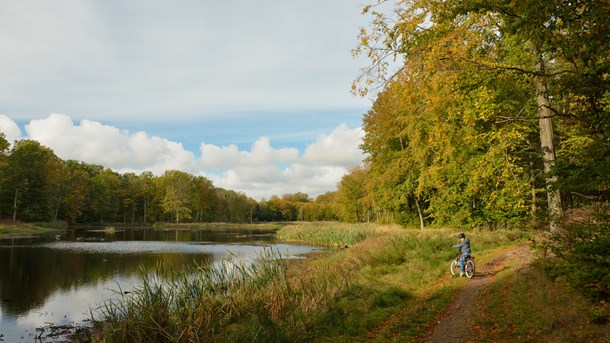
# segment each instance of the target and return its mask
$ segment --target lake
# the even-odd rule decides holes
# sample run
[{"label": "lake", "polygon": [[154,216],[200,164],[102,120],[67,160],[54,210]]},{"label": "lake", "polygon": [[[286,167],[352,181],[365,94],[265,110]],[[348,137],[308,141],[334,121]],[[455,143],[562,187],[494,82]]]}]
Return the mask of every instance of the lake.
[{"label": "lake", "polygon": [[186,231],[118,230],[112,234],[103,231],[87,230],[70,231],[58,236],[0,240],[0,342],[51,342],[51,338],[45,338],[45,331],[39,340],[40,332],[35,329],[52,325],[80,325],[91,317],[90,309],[94,309],[108,299],[119,299],[121,292],[128,292],[139,285],[142,268],[153,269],[160,263],[169,268],[179,269],[190,263],[216,263],[229,257],[247,262],[255,258],[266,249],[277,251],[283,257],[288,258],[323,249],[318,247],[288,244],[276,241],[274,234],[268,231],[234,230]]}]

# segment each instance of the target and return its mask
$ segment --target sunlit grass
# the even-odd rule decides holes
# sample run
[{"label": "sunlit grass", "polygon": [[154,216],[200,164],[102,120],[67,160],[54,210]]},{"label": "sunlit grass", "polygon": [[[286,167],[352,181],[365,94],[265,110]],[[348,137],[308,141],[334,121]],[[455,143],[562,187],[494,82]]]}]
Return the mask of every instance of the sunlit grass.
[{"label": "sunlit grass", "polygon": [[[350,247],[312,260],[283,260],[270,252],[250,264],[227,261],[217,265],[198,266],[179,273],[166,270],[161,266],[156,270],[144,274],[143,287],[125,296],[118,302],[109,302],[97,312],[95,340],[107,342],[192,342],[215,341],[258,342],[404,341],[416,338],[426,330],[428,322],[451,301],[452,297],[466,281],[451,278],[448,273],[449,262],[454,255],[455,233],[452,229],[422,230],[406,230],[399,227],[362,224],[315,223],[288,226],[280,231],[292,235],[293,239],[313,243]],[[491,255],[494,250],[523,239],[527,235],[511,232],[468,232],[480,253]]]},{"label": "sunlit grass", "polygon": [[562,284],[554,282],[535,267],[531,266],[515,265],[514,260],[510,267],[498,274],[496,282],[480,296],[482,303],[481,311],[471,331],[473,342],[507,341],[507,336],[513,342],[610,342],[610,326],[606,323],[595,323],[601,312],[605,312],[607,317],[609,309],[607,304],[592,304]]},{"label": "sunlit grass", "polygon": [[321,222],[313,223],[307,222],[283,227],[277,233],[277,238],[281,240],[299,242],[305,242],[315,244],[337,247],[342,247],[351,246],[368,238],[377,235],[384,233],[383,226],[372,224],[352,224],[336,222]]}]

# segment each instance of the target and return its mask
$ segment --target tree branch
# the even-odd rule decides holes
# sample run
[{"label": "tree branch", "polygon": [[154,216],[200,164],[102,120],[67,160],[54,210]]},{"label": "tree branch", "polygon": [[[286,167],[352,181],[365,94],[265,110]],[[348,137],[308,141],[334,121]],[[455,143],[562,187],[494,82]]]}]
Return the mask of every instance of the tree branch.
[{"label": "tree branch", "polygon": [[552,73],[547,73],[538,71],[534,71],[516,67],[506,66],[491,66],[484,63],[478,62],[473,62],[485,70],[503,70],[516,71],[527,75],[543,77],[552,77],[568,73],[575,74],[578,72],[571,70],[562,70]]}]

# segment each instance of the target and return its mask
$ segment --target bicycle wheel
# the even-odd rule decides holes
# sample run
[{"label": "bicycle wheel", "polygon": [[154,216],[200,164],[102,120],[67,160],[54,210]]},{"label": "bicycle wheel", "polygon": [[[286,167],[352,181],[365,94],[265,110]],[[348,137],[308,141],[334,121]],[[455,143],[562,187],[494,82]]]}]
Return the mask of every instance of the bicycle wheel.
[{"label": "bicycle wheel", "polygon": [[450,271],[453,276],[458,275],[459,275],[460,271],[460,268],[459,261],[458,261],[454,259],[451,263],[450,266]]},{"label": "bicycle wheel", "polygon": [[474,276],[475,272],[475,266],[474,261],[471,260],[467,260],[465,264],[465,273],[468,278],[472,278]]}]

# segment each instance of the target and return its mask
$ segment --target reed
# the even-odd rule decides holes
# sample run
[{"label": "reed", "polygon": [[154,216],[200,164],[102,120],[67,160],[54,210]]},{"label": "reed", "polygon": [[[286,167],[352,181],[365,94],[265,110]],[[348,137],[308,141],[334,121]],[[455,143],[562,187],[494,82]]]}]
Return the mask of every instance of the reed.
[{"label": "reed", "polygon": [[128,295],[121,292],[120,300],[107,302],[94,313],[94,341],[115,342],[188,342],[217,341],[269,341],[281,336],[295,338],[295,333],[302,332],[306,325],[306,317],[326,304],[337,294],[341,285],[336,277],[318,277],[288,281],[284,262],[276,252],[269,250],[251,263],[239,262],[229,259],[217,264],[192,266],[181,272],[168,271],[161,263],[152,271],[142,270],[142,285]]},{"label": "reed", "polygon": [[286,226],[280,229],[277,233],[277,238],[286,241],[305,242],[322,245],[337,247],[351,246],[379,233],[379,225],[369,224],[353,224],[334,222],[319,222],[315,223],[305,223]]},{"label": "reed", "polygon": [[[229,259],[217,264],[194,265],[181,272],[169,270],[160,264],[152,271],[142,270],[143,285],[130,294],[121,293],[120,300],[108,302],[94,313],[94,327],[90,340],[108,342],[200,342],[219,341],[242,342],[381,341],[399,332],[401,341],[416,340],[425,329],[422,325],[447,305],[464,281],[447,278],[447,265],[454,253],[450,246],[456,242],[454,229],[407,230],[394,226],[356,225],[329,223],[290,225],[280,231],[280,238],[351,247],[320,258],[308,260],[284,260],[276,252],[269,250],[250,263]],[[491,232],[470,232],[477,253],[490,254],[495,249],[523,239],[526,235],[503,231]],[[475,242],[485,242],[491,247],[484,247]]]},{"label": "reed", "polygon": [[273,232],[288,224],[285,223],[274,222],[268,223],[225,223],[221,222],[203,223],[173,223],[160,222],[153,224],[153,228],[160,230],[188,230],[195,231],[199,230],[204,231],[230,231],[234,230],[239,231],[246,231],[250,230],[257,231],[266,231]]}]

